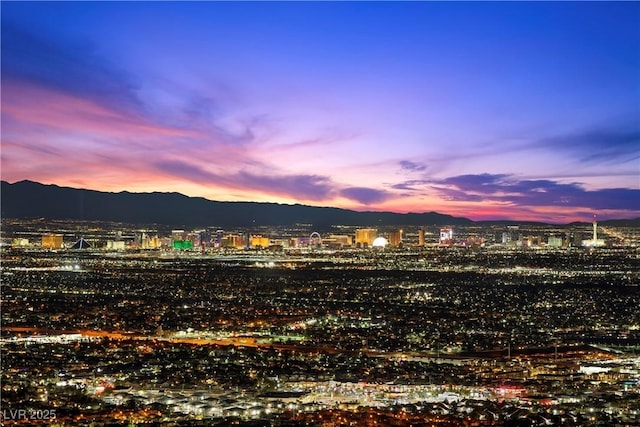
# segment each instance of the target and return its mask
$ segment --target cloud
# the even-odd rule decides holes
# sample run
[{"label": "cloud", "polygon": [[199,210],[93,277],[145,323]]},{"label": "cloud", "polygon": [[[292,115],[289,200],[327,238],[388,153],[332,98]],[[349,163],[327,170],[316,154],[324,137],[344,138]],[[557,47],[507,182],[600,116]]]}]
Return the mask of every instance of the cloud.
[{"label": "cloud", "polygon": [[217,96],[201,95],[188,88],[178,88],[173,85],[168,85],[165,89],[172,91],[168,96],[174,99],[171,103],[155,107],[154,116],[157,121],[164,123],[171,123],[177,127],[188,127],[197,130],[215,140],[225,144],[243,146],[253,144],[269,138],[275,133],[274,126],[275,120],[267,113],[249,114],[239,117],[233,114],[229,105],[234,103],[224,95]]},{"label": "cloud", "polygon": [[331,182],[328,178],[316,175],[281,175],[277,176],[263,175],[258,175],[246,172],[240,172],[234,176],[234,181],[252,190],[260,190],[272,194],[292,196],[298,199],[314,200],[318,201],[327,199],[331,197],[334,191]]},{"label": "cloud", "polygon": [[256,173],[243,170],[231,173],[221,173],[207,170],[194,164],[179,160],[158,161],[154,165],[159,171],[204,185],[218,186],[267,194],[280,197],[285,196],[300,200],[324,201],[339,196],[352,200],[364,205],[382,202],[390,198],[391,194],[383,190],[364,187],[351,187],[341,188],[329,178],[321,175]]},{"label": "cloud", "polygon": [[474,175],[470,174],[451,177],[442,180],[432,181],[432,186],[439,192],[440,196],[448,200],[465,201],[491,201],[515,204],[519,206],[542,206],[579,207],[596,210],[605,209],[640,210],[640,190],[627,188],[617,188],[593,190],[586,190],[578,183],[560,183],[550,180],[520,180],[511,175],[505,174],[484,174]]},{"label": "cloud", "polygon": [[199,183],[208,184],[217,184],[225,181],[221,176],[217,174],[186,162],[175,160],[171,160],[169,161],[159,161],[154,163],[154,165],[158,171],[172,175],[176,175]]},{"label": "cloud", "polygon": [[85,98],[78,97],[62,92],[47,89],[41,86],[27,84],[21,81],[8,80],[8,85],[3,82],[2,111],[3,118],[8,117],[13,119],[10,126],[5,127],[9,131],[20,126],[19,123],[33,125],[45,128],[85,134],[124,138],[136,137],[145,138],[152,136],[177,137],[193,137],[203,135],[193,130],[166,126],[152,122],[141,116],[110,108]]},{"label": "cloud", "polygon": [[391,188],[401,190],[416,191],[420,190],[416,186],[422,186],[426,184],[430,184],[432,181],[428,180],[424,180],[418,179],[420,180],[409,180],[399,183],[391,185]]},{"label": "cloud", "polygon": [[276,175],[264,174],[242,171],[231,173],[224,173],[212,172],[193,164],[178,160],[162,161],[155,163],[156,168],[160,171],[205,185],[215,185],[230,188],[261,192],[272,195],[287,196],[303,200],[312,200],[317,201],[331,198],[335,193],[333,184],[329,178],[317,175],[285,174]]},{"label": "cloud", "polygon": [[40,144],[26,143],[17,143],[11,140],[3,138],[2,142],[2,146],[5,152],[15,150],[32,152],[36,155],[44,155],[50,157],[63,157],[66,155],[53,147],[44,146]]},{"label": "cloud", "polygon": [[508,185],[513,185],[513,180],[510,184],[508,180],[509,176],[508,174],[492,174],[484,173],[486,174],[473,175],[473,174],[450,177],[436,182],[439,184],[450,186],[465,192],[477,192],[485,195],[492,194],[496,194]]},{"label": "cloud", "polygon": [[292,142],[277,143],[269,146],[269,151],[291,152],[295,150],[307,151],[320,150],[326,150],[328,147],[346,143],[355,139],[360,135],[353,132],[348,132],[332,129],[325,129],[320,134],[320,136],[315,136],[311,138],[299,140]]},{"label": "cloud", "polygon": [[392,196],[385,191],[371,188],[361,187],[349,187],[341,190],[340,195],[344,197],[358,202],[362,204],[369,205],[375,203],[379,203],[388,199]]},{"label": "cloud", "polygon": [[535,144],[533,148],[542,146],[556,150],[565,151],[577,157],[578,160],[584,163],[595,163],[599,162],[616,163],[640,159],[640,131],[639,122],[636,120],[627,125],[603,127],[595,129],[590,129],[580,132],[552,137]]},{"label": "cloud", "polygon": [[101,57],[96,47],[88,43],[65,43],[60,40],[48,39],[38,36],[3,19],[2,38],[2,80],[9,79],[17,79],[82,98],[90,99],[97,103],[130,110],[140,110],[141,104],[135,93],[138,86],[133,77]]},{"label": "cloud", "polygon": [[406,160],[403,160],[399,162],[399,163],[402,169],[407,171],[416,172],[421,172],[426,170],[427,166],[422,164]]},{"label": "cloud", "polygon": [[[138,131],[155,133],[160,129],[203,137],[208,134],[208,139],[227,144],[245,145],[252,142],[268,128],[269,120],[267,115],[259,114],[222,124],[221,118],[230,115],[224,109],[224,101],[209,95],[199,93],[166,80],[159,81],[153,80],[153,89],[145,88],[139,78],[105,58],[97,47],[88,42],[66,41],[60,38],[47,38],[3,20],[2,37],[1,68],[3,89],[2,111],[11,113],[24,121],[42,125],[71,129],[93,127],[101,127],[100,131],[115,134],[130,132],[135,125]],[[10,96],[9,91],[16,92],[16,96]]]},{"label": "cloud", "polygon": [[[463,149],[447,149],[444,153],[429,156],[429,171],[434,174],[434,167],[444,171],[444,167],[455,163],[464,162],[478,163],[486,159],[493,162],[497,157],[513,158],[517,156],[524,158],[531,154],[537,157],[549,157],[552,161],[556,159],[561,160],[565,168],[562,172],[575,172],[581,176],[589,176],[594,173],[601,174],[603,169],[612,169],[612,174],[616,173],[620,164],[640,160],[640,121],[635,119],[628,121],[614,121],[597,126],[584,127],[573,132],[550,133],[545,129],[533,130],[534,134],[530,136],[531,130],[527,130],[525,134],[506,137],[495,137],[490,140],[476,141],[471,145]],[[512,165],[507,163],[500,165],[503,169]],[[553,175],[558,176],[558,170]]]}]

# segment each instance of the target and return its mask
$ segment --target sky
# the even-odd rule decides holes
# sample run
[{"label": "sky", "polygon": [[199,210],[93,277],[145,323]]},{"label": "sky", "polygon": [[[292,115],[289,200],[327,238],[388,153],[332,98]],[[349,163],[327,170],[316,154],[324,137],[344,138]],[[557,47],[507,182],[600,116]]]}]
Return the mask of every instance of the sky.
[{"label": "sky", "polygon": [[371,211],[438,212],[477,220],[504,219],[565,223],[580,220],[640,217],[640,2],[1,2],[1,178],[9,183],[24,180],[104,191],[173,192],[215,200],[296,203]]}]

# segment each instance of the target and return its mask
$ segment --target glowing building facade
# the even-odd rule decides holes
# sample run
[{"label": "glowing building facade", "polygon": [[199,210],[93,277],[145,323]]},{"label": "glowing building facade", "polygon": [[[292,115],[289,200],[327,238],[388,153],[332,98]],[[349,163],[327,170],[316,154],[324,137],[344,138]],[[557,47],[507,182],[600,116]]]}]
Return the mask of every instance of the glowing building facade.
[{"label": "glowing building facade", "polygon": [[453,242],[453,229],[449,227],[445,227],[447,228],[441,228],[440,230],[440,234],[439,243],[442,244],[452,244]]},{"label": "glowing building facade", "polygon": [[121,240],[119,241],[107,241],[106,243],[106,247],[104,247],[108,250],[125,250],[125,242]]},{"label": "glowing building facade", "polygon": [[355,243],[357,247],[370,247],[373,243],[377,236],[377,229],[367,228],[365,229],[356,229],[355,236]]},{"label": "glowing building facade", "polygon": [[260,235],[254,235],[256,236],[251,236],[250,245],[250,246],[255,248],[256,247],[266,248],[270,245],[270,241],[268,237],[264,237]]},{"label": "glowing building facade", "polygon": [[547,245],[550,247],[556,247],[558,248],[563,246],[563,240],[561,236],[558,236],[552,235],[548,237],[548,240]]},{"label": "glowing building facade", "polygon": [[399,229],[395,231],[390,233],[389,234],[388,244],[392,247],[398,247],[401,245],[403,238],[403,229]]},{"label": "glowing building facade", "polygon": [[173,240],[173,248],[179,250],[184,250],[193,249],[194,246],[192,241],[188,240]]},{"label": "glowing building facade", "polygon": [[221,238],[221,246],[227,248],[241,248],[245,247],[244,236],[236,234],[228,234]]},{"label": "glowing building facade", "polygon": [[47,234],[42,236],[42,247],[46,249],[59,249],[63,248],[63,235],[59,234]]}]

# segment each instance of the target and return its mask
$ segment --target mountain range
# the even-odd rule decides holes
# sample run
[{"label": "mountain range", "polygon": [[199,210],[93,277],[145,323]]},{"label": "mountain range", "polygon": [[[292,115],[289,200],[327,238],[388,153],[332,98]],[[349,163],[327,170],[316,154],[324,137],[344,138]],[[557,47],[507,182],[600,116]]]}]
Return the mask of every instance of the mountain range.
[{"label": "mountain range", "polygon": [[387,212],[361,212],[339,208],[254,202],[227,202],[213,201],[198,197],[191,197],[173,192],[132,193],[125,191],[116,193],[47,185],[26,180],[14,183],[1,182],[1,198],[0,211],[3,218],[38,218],[124,222],[134,224],[156,224],[188,226],[215,226],[226,227],[254,225],[259,226],[283,226],[297,224],[311,224],[318,228],[336,225],[380,226],[385,225],[455,225],[472,224],[471,220],[433,212],[403,214]]},{"label": "mountain range", "polygon": [[[122,222],[133,224],[156,224],[197,227],[204,226],[239,227],[250,225],[257,226],[284,226],[296,224],[310,224],[318,228],[335,225],[382,226],[389,225],[464,225],[473,224],[473,220],[433,212],[421,213],[363,212],[331,207],[318,207],[295,204],[287,204],[252,202],[227,202],[213,201],[198,197],[192,197],[173,192],[132,193],[125,191],[116,193],[47,185],[26,180],[14,183],[1,181],[0,202],[0,212],[3,218],[34,218]],[[640,219],[617,221],[617,225],[640,226]]]}]

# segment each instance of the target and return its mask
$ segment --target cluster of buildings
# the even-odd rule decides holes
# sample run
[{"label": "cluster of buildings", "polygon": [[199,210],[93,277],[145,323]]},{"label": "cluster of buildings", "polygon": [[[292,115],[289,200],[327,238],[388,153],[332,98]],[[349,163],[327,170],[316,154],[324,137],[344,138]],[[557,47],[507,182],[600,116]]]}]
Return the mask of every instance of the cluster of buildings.
[{"label": "cluster of buildings", "polygon": [[118,231],[115,236],[81,237],[47,233],[41,236],[40,244],[32,245],[33,240],[22,238],[14,238],[11,245],[18,247],[39,246],[48,250],[69,249],[103,249],[111,251],[131,249],[155,249],[194,250],[203,251],[222,249],[269,249],[314,248],[336,249],[355,248],[359,249],[374,248],[419,248],[439,246],[477,247],[491,245],[518,248],[537,248],[602,247],[606,245],[605,240],[598,236],[597,222],[593,222],[591,238],[584,230],[568,229],[542,232],[515,225],[507,226],[495,233],[491,230],[474,230],[470,232],[464,227],[459,227],[456,232],[453,227],[430,228],[429,232],[423,226],[408,233],[402,227],[383,231],[376,228],[356,228],[350,233],[326,233],[322,236],[317,232],[313,232],[307,236],[295,236],[275,230],[262,230],[254,233],[247,231],[226,232],[219,229],[214,231],[206,229],[187,231],[180,229],[172,230],[166,236],[160,236],[157,231],[138,230],[126,235]]},{"label": "cluster of buildings", "polygon": [[[260,233],[255,234],[248,232],[226,232],[219,230],[212,232],[205,230],[188,231],[182,230],[172,230],[170,236],[161,237],[146,231],[139,231],[135,233],[133,238],[125,239],[121,235],[112,240],[99,240],[93,239],[91,244],[82,237],[83,246],[78,247],[79,239],[71,241],[65,240],[65,234],[42,234],[40,245],[43,249],[51,250],[89,248],[112,250],[139,249],[157,249],[198,250],[230,248],[235,249],[299,248],[365,248],[390,246],[395,248],[403,246],[402,229],[383,234],[379,234],[377,229],[369,228],[355,229],[355,234],[330,234],[323,237],[318,232],[313,232],[307,237],[277,237],[273,238]],[[30,246],[30,241],[25,238],[16,238],[12,240],[12,246],[21,247]],[[424,243],[424,232],[422,240]]]},{"label": "cluster of buildings", "polygon": [[449,226],[426,225],[418,227],[412,226],[355,227],[338,225],[316,230],[309,224],[298,224],[286,227],[268,227],[264,226],[227,230],[211,227],[197,229],[137,228],[125,224],[73,222],[27,222],[26,227],[15,231],[13,227],[26,225],[7,220],[0,236],[0,247],[30,248],[52,250],[75,249],[88,249],[114,251],[133,250],[171,250],[205,252],[221,250],[251,250],[326,249],[330,250],[386,248],[395,249],[419,249],[435,247],[458,247],[462,248],[501,247],[514,249],[565,248],[583,248],[633,246],[640,243],[640,234],[634,232],[632,227],[616,228],[615,233],[611,227],[599,227],[595,217],[592,224],[574,224],[563,226],[536,224],[509,225],[504,223],[472,224]]},{"label": "cluster of buildings", "polygon": [[590,248],[607,246],[605,240],[598,237],[598,224],[595,216],[592,225],[591,234],[584,230],[576,230],[574,229],[560,230],[549,233],[545,242],[542,235],[534,235],[522,233],[518,225],[507,226],[505,231],[502,232],[500,241],[503,245],[525,247],[539,247],[544,245],[553,248],[585,247]]}]

